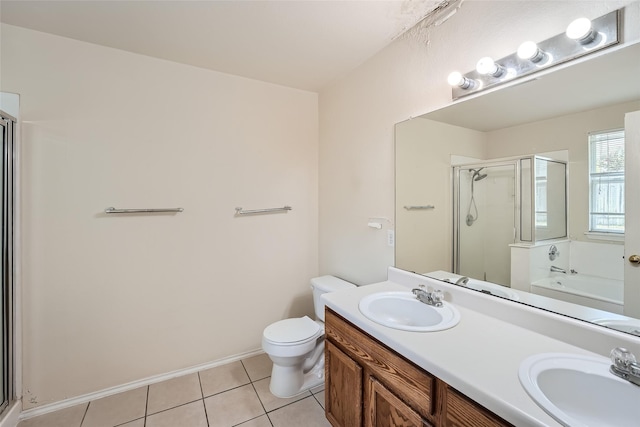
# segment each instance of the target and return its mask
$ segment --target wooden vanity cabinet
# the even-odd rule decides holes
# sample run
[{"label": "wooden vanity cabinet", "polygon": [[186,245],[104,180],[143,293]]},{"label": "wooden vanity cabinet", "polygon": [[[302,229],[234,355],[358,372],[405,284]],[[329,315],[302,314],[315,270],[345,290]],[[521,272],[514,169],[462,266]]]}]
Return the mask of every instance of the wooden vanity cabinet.
[{"label": "wooden vanity cabinet", "polygon": [[325,315],[326,344],[325,349],[325,414],[333,427],[490,427],[511,425],[450,387],[445,383],[412,363],[327,308]]}]

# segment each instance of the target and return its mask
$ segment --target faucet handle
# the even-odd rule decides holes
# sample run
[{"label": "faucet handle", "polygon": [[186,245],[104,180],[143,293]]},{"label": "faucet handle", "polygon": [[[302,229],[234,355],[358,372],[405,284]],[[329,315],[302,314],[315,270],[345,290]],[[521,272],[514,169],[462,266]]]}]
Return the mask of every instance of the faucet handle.
[{"label": "faucet handle", "polygon": [[618,347],[611,350],[610,355],[611,360],[614,366],[619,368],[628,370],[630,366],[637,363],[636,358],[633,353],[622,347]]},{"label": "faucet handle", "polygon": [[444,296],[443,291],[439,289],[435,289],[435,290],[431,292],[431,297],[433,301],[435,306],[441,305],[444,298]]}]

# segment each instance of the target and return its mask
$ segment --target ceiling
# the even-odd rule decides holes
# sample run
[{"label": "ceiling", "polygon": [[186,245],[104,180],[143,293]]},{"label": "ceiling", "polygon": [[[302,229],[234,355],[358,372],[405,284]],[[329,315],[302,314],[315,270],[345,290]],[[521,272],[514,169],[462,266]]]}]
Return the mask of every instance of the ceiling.
[{"label": "ceiling", "polygon": [[1,0],[0,5],[0,20],[5,23],[105,46],[295,88],[317,92],[354,69],[386,46],[395,38],[422,20],[441,4],[441,8],[452,2],[445,0],[283,0],[250,0],[96,1],[92,0],[78,1],[19,1]]}]

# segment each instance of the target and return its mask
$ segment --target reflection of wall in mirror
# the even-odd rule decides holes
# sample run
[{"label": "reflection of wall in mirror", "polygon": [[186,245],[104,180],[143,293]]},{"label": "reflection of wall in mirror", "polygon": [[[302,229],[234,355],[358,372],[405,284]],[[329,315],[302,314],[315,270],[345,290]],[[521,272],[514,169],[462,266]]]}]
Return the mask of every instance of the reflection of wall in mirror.
[{"label": "reflection of wall in mirror", "polygon": [[[481,132],[423,119],[418,118],[396,124],[396,267],[420,273],[437,270],[451,270],[452,239],[451,154],[462,154],[476,158],[485,158],[486,135]],[[404,205],[435,205],[434,210],[405,210]]]}]

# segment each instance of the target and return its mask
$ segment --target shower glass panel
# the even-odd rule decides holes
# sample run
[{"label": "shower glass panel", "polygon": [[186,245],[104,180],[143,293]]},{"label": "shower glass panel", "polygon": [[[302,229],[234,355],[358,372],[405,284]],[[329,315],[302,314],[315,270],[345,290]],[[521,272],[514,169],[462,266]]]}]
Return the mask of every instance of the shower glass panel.
[{"label": "shower glass panel", "polygon": [[456,184],[454,195],[457,204],[455,224],[456,234],[454,241],[455,261],[455,272],[461,275],[478,278],[508,286],[510,282],[510,251],[509,244],[514,243],[516,211],[516,161],[505,163],[468,165],[455,168]]},{"label": "shower glass panel", "polygon": [[533,242],[534,238],[533,219],[534,206],[533,208],[533,176],[532,172],[533,168],[533,158],[520,159],[520,209],[521,213],[520,218],[520,240],[524,242]]},{"label": "shower glass panel", "polygon": [[534,229],[536,241],[540,241],[565,237],[567,236],[567,224],[566,163],[538,157],[534,157],[535,169],[535,183],[534,212],[535,218]]}]

